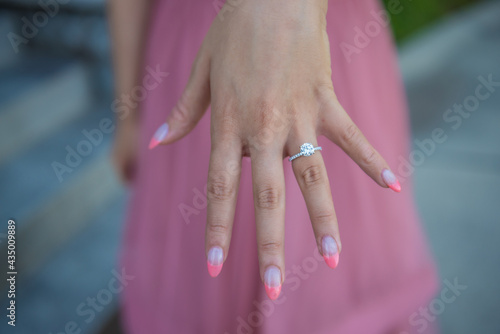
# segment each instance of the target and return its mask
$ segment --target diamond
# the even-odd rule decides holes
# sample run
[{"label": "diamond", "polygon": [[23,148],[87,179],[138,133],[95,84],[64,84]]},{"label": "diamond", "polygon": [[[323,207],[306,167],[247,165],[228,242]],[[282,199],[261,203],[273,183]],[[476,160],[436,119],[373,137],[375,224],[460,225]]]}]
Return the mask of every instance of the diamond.
[{"label": "diamond", "polygon": [[313,155],[315,151],[314,152],[314,147],[313,145],[309,143],[306,143],[302,145],[301,144],[300,151],[303,155],[304,156],[309,156]]}]

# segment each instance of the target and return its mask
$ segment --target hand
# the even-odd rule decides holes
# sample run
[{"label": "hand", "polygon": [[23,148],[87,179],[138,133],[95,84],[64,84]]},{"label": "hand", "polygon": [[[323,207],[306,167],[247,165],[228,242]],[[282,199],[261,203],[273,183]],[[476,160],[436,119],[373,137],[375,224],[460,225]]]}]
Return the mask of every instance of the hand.
[{"label": "hand", "polygon": [[[283,158],[298,153],[301,145],[307,142],[317,146],[316,136],[324,135],[339,146],[380,186],[400,190],[396,179],[379,153],[372,147],[341,106],[335,95],[331,78],[329,42],[326,30],[327,1],[293,0],[257,0],[241,2],[232,12],[226,12],[223,20],[215,19],[201,47],[193,65],[191,77],[183,94],[163,125],[151,141],[151,146],[174,143],[192,130],[211,102],[211,153],[208,178],[208,200],[206,234],[206,249],[210,275],[217,276],[228,253],[238,188],[242,155],[251,157],[259,261],[261,278],[271,299],[278,298],[284,275],[284,246],[285,186],[283,166]],[[341,243],[327,173],[321,154],[317,152],[311,156],[298,158],[291,163],[307,206],[319,250],[331,268],[337,266]]]},{"label": "hand", "polygon": [[135,175],[137,153],[138,129],[138,123],[135,116],[130,115],[123,120],[119,120],[112,149],[111,159],[117,173],[122,182],[126,184],[130,184]]}]

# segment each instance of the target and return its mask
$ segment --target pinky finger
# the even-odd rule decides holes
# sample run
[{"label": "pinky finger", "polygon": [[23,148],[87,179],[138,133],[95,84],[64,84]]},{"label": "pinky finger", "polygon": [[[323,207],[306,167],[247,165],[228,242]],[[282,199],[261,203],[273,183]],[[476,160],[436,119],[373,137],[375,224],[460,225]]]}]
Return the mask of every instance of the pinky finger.
[{"label": "pinky finger", "polygon": [[325,120],[322,131],[330,140],[336,144],[357,163],[360,168],[377,183],[383,187],[388,187],[396,192],[400,192],[401,188],[400,183],[383,158],[368,141],[340,104],[337,99],[333,97],[328,100],[326,105],[325,116]]}]

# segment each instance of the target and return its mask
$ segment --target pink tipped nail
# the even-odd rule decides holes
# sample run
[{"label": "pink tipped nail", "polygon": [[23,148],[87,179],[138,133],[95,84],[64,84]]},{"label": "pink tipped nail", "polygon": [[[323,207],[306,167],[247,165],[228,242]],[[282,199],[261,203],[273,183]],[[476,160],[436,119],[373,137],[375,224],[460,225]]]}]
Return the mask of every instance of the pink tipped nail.
[{"label": "pink tipped nail", "polygon": [[266,292],[268,296],[271,300],[275,300],[279,297],[282,285],[281,282],[281,270],[277,267],[272,265],[267,268],[264,274],[264,283]]},{"label": "pink tipped nail", "polygon": [[208,253],[207,260],[207,265],[208,271],[211,277],[215,277],[218,276],[222,269],[223,263],[223,251],[221,247],[216,246],[211,248]]},{"label": "pink tipped nail", "polygon": [[149,149],[153,149],[157,146],[164,140],[168,133],[168,125],[169,124],[165,123],[158,128],[151,139],[150,143],[149,144]]},{"label": "pink tipped nail", "polygon": [[149,148],[150,150],[154,148],[160,144],[160,141],[159,141],[154,138],[152,138],[149,144]]},{"label": "pink tipped nail", "polygon": [[266,285],[265,284],[265,289],[268,296],[271,300],[275,300],[279,297],[281,289],[281,285],[277,287],[270,287]]},{"label": "pink tipped nail", "polygon": [[323,237],[322,242],[322,249],[323,257],[326,263],[329,267],[333,269],[337,267],[339,260],[339,254],[338,247],[336,242],[331,236],[327,235]]},{"label": "pink tipped nail", "polygon": [[401,186],[399,182],[393,172],[388,169],[384,169],[382,172],[382,177],[387,186],[391,189],[396,192],[400,192],[401,190]]},{"label": "pink tipped nail", "polygon": [[208,271],[211,277],[217,277],[221,271],[223,266],[222,264],[218,265],[212,265],[208,260],[207,263]]},{"label": "pink tipped nail", "polygon": [[339,260],[339,255],[338,253],[332,256],[328,256],[324,255],[323,257],[326,263],[330,268],[334,269],[337,267]]}]

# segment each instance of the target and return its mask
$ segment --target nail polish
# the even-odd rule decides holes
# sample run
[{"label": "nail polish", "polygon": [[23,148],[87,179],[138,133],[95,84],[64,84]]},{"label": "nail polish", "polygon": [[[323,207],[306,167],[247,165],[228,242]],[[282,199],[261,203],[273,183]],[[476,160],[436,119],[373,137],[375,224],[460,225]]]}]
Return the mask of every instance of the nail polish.
[{"label": "nail polish", "polygon": [[163,123],[156,131],[151,139],[151,140],[149,144],[149,149],[152,149],[159,145],[165,138],[168,132],[168,125],[167,123]]},{"label": "nail polish", "polygon": [[339,260],[339,253],[337,244],[333,237],[327,235],[323,237],[322,242],[322,249],[323,257],[326,263],[329,267],[333,269],[337,267]]},{"label": "nail polish", "polygon": [[401,190],[401,186],[399,182],[393,172],[388,169],[384,169],[382,172],[382,177],[387,186],[391,189],[396,192],[400,192]]},{"label": "nail polish", "polygon": [[223,264],[223,251],[221,247],[215,246],[210,249],[208,253],[207,260],[207,265],[210,276],[214,277],[218,276],[221,271]]},{"label": "nail polish", "polygon": [[279,268],[271,264],[266,270],[264,274],[265,289],[268,296],[271,300],[276,300],[280,293],[282,285],[281,282],[281,273]]}]

